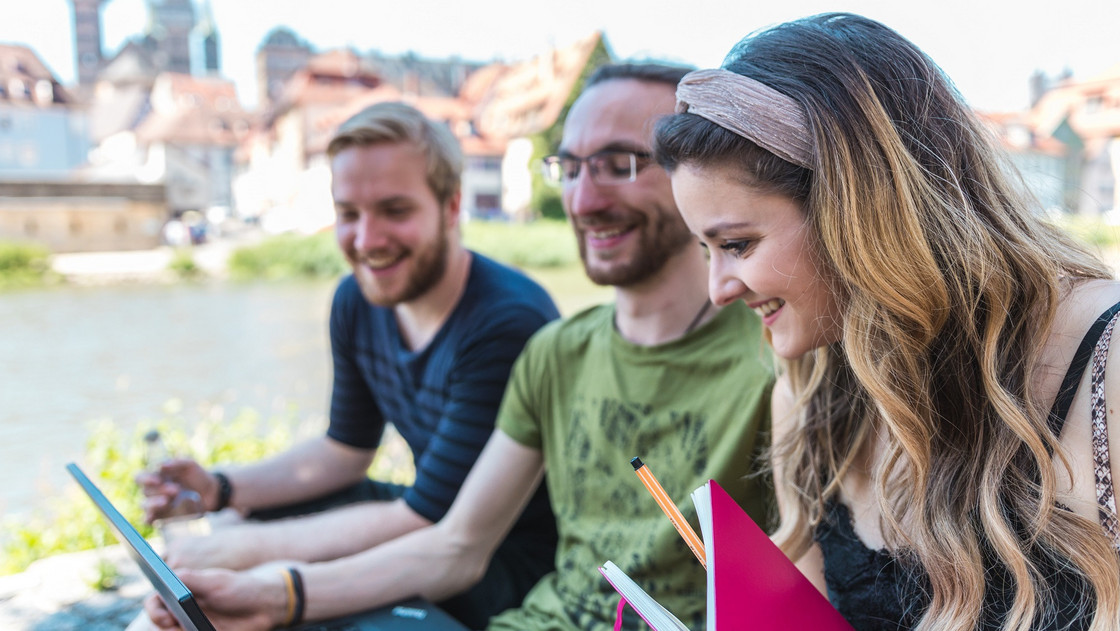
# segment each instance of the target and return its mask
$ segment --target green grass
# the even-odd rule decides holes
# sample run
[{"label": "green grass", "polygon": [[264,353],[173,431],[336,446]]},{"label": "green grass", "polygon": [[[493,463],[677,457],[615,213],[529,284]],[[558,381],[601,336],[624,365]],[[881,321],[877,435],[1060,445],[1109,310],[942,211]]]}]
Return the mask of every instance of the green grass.
[{"label": "green grass", "polygon": [[[541,220],[525,223],[514,223],[475,220],[463,225],[463,239],[466,246],[494,259],[519,268],[534,269],[564,268],[577,264],[579,259],[574,237],[566,222],[553,220]],[[347,271],[347,265],[330,231],[308,236],[287,234],[270,237],[255,245],[239,248],[232,253],[228,263],[231,277],[238,279],[281,279],[303,277],[335,277]],[[180,261],[178,271],[188,271],[192,262]]]},{"label": "green grass", "polygon": [[37,243],[0,241],[0,289],[7,289],[37,286],[58,280],[50,270],[50,251],[44,246]]},{"label": "green grass", "polygon": [[463,240],[467,247],[511,266],[536,269],[566,267],[577,264],[579,260],[578,249],[571,229],[565,221],[542,219],[526,223],[487,221],[470,221],[463,226]]},{"label": "green grass", "polygon": [[337,246],[332,232],[324,232],[309,236],[286,234],[271,237],[255,245],[237,249],[230,255],[228,266],[231,277],[242,280],[255,279],[272,280],[296,278],[323,278],[336,277],[347,271],[348,266]]},{"label": "green grass", "polygon": [[174,273],[181,279],[186,280],[196,279],[203,274],[202,270],[194,259],[192,251],[188,248],[180,248],[175,250],[171,259],[168,264],[168,269]]}]

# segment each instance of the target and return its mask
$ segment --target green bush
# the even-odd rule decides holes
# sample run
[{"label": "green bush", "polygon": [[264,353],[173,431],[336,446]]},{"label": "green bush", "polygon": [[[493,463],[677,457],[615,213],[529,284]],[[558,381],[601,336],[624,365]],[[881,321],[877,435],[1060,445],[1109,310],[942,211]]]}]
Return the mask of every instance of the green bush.
[{"label": "green bush", "polygon": [[309,236],[286,234],[271,237],[256,245],[237,249],[232,253],[228,262],[229,273],[236,279],[250,279],[328,278],[337,277],[349,269],[334,239],[333,233],[325,232]]},{"label": "green bush", "polygon": [[[105,494],[144,535],[152,534],[152,526],[144,525],[139,493],[132,478],[143,466],[142,436],[150,429],[159,429],[171,453],[191,454],[207,465],[219,458],[226,462],[248,460],[274,452],[290,442],[290,434],[277,422],[267,434],[261,434],[258,417],[253,412],[244,412],[229,423],[218,420],[200,422],[189,435],[183,421],[169,418],[155,423],[141,423],[128,435],[110,421],[99,421],[94,427],[89,438],[83,467]],[[22,571],[34,560],[59,553],[79,551],[115,543],[115,538],[91,503],[74,488],[53,499],[28,520],[8,520],[0,525],[0,575]],[[196,449],[206,444],[213,448]]]},{"label": "green bush", "polygon": [[51,278],[50,261],[50,252],[46,247],[39,244],[24,242],[0,242],[0,288],[31,286],[43,283]]},{"label": "green bush", "polygon": [[565,221],[543,219],[525,223],[513,223],[477,220],[466,223],[463,230],[465,244],[472,249],[497,260],[516,267],[527,268],[548,268],[569,266],[579,262],[578,248],[571,229]]},{"label": "green bush", "polygon": [[[565,221],[543,220],[522,223],[477,220],[464,223],[463,235],[466,246],[490,257],[516,267],[543,268],[568,266],[579,262],[578,251],[570,228]],[[231,278],[242,279],[333,278],[347,272],[349,268],[335,241],[332,233],[326,232],[310,236],[287,234],[270,237],[256,245],[239,248],[232,253],[228,261],[228,267]]]},{"label": "green bush", "polygon": [[[132,478],[143,466],[143,434],[158,428],[170,453],[192,456],[205,466],[221,463],[252,462],[284,450],[295,440],[311,433],[311,428],[299,427],[293,418],[274,418],[265,422],[252,410],[244,410],[231,420],[218,417],[196,422],[188,432],[186,421],[177,416],[178,402],[168,403],[169,417],[156,422],[142,423],[128,433],[110,421],[101,421],[94,425],[88,444],[83,468],[105,494],[146,537],[154,533],[152,527],[144,524],[139,492]],[[34,511],[31,517],[9,518],[0,523],[0,575],[23,571],[33,561],[51,555],[84,550],[117,543],[104,520],[80,491],[74,486]],[[415,476],[410,450],[397,433],[386,431],[386,438],[369,470],[372,477],[402,484],[410,484]]]},{"label": "green bush", "polygon": [[547,219],[562,221],[566,220],[566,214],[563,207],[561,189],[546,182],[540,169],[537,165],[541,164],[542,159],[555,151],[554,142],[558,143],[558,139],[554,140],[549,138],[550,134],[544,133],[532,137],[533,151],[530,162],[531,170],[531,192],[530,207],[536,211],[540,217]]},{"label": "green bush", "polygon": [[191,279],[196,278],[202,275],[202,270],[194,259],[192,251],[186,248],[176,249],[167,267],[180,278],[187,279]]}]

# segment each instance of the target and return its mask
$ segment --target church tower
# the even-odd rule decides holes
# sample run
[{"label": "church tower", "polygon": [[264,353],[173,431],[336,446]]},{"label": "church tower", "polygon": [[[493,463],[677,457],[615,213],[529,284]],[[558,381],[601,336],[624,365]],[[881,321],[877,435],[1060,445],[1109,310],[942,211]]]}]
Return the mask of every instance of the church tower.
[{"label": "church tower", "polygon": [[210,0],[204,0],[201,10],[201,15],[192,33],[194,56],[195,75],[216,76],[220,74],[219,48],[218,34],[211,7]]},{"label": "church tower", "polygon": [[149,15],[148,37],[154,49],[156,65],[162,70],[185,74],[191,74],[191,33],[195,26],[195,12],[192,0],[147,0]]},{"label": "church tower", "polygon": [[95,81],[103,61],[101,34],[101,22],[100,9],[106,0],[70,0],[73,10],[75,62],[75,72],[78,83],[81,87],[91,86]]}]

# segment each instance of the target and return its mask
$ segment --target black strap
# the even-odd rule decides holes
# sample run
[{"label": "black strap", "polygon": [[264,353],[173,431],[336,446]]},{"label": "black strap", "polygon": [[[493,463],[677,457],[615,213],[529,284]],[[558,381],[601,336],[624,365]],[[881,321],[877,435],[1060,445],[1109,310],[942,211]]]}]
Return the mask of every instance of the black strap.
[{"label": "black strap", "polygon": [[1092,356],[1093,351],[1107,324],[1120,309],[1120,301],[1099,316],[1083,338],[1072,360],[1056,397],[1048,419],[1049,426],[1054,436],[1060,436],[1069,410],[1084,372]]}]

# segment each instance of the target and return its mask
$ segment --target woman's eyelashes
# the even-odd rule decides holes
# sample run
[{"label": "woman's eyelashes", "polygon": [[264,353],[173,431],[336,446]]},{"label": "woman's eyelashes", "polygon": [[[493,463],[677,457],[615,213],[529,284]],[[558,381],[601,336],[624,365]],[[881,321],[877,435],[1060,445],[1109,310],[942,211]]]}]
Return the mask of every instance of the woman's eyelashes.
[{"label": "woman's eyelashes", "polygon": [[738,240],[734,241],[729,241],[719,246],[721,250],[729,252],[738,257],[744,256],[750,249],[754,242],[753,240]]}]

